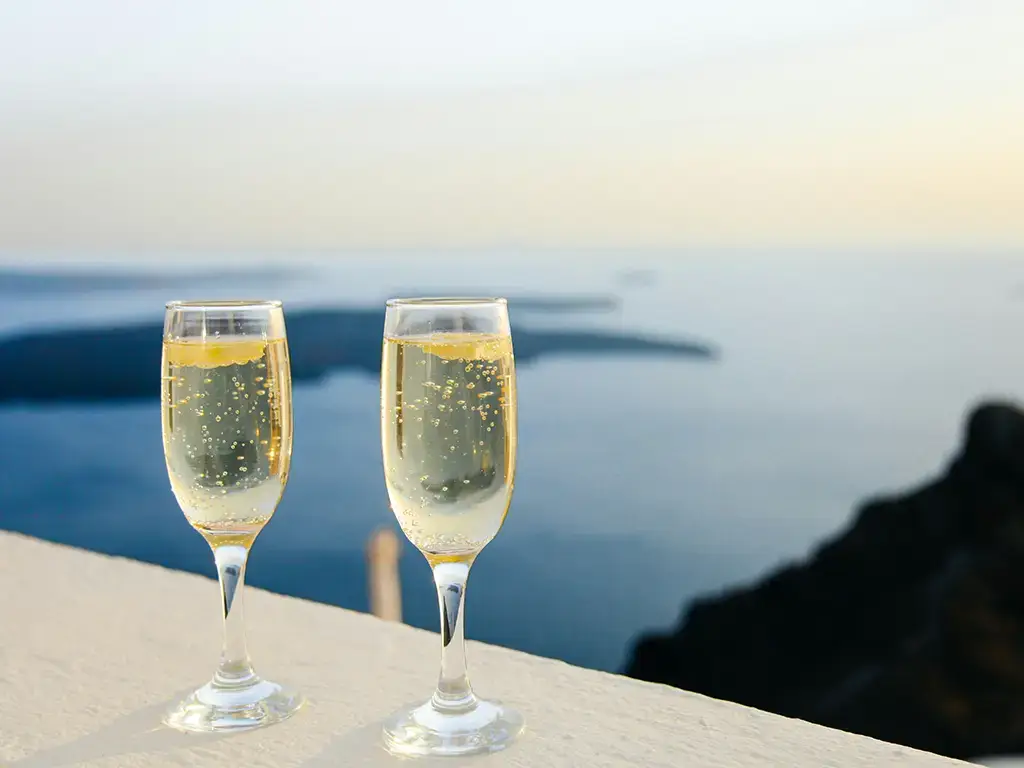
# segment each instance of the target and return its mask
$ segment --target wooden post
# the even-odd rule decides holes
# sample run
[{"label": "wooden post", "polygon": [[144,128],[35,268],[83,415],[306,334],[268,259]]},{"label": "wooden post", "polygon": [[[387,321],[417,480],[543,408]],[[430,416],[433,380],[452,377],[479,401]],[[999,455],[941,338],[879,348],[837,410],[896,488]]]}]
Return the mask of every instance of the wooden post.
[{"label": "wooden post", "polygon": [[367,546],[367,556],[369,568],[369,595],[371,612],[379,618],[389,621],[402,622],[401,590],[398,563],[402,548],[399,538],[391,528],[383,527],[373,531]]}]

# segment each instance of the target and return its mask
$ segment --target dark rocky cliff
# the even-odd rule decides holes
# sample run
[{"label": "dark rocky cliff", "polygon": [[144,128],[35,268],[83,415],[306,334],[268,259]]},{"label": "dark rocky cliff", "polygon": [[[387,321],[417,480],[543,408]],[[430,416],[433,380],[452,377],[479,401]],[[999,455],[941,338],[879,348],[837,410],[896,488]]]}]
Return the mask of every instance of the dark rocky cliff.
[{"label": "dark rocky cliff", "polygon": [[781,569],[754,586],[695,601],[674,632],[641,637],[627,666],[629,675],[959,758],[1024,752],[1024,412],[1010,404],[988,402],[969,416],[963,447],[942,477],[910,494],[866,503],[849,528],[824,544],[807,561]]}]

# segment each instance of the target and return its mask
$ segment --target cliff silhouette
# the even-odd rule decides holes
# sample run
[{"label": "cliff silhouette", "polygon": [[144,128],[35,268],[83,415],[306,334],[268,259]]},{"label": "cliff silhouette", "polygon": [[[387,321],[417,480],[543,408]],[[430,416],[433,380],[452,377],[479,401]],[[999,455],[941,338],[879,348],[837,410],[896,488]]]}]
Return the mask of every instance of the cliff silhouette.
[{"label": "cliff silhouette", "polygon": [[755,585],[694,601],[674,631],[643,636],[635,646],[625,674],[961,759],[1024,752],[1024,411],[1010,403],[990,402],[980,405],[969,415],[963,446],[943,476],[905,495],[871,501],[859,511],[849,528],[825,543],[807,561],[782,568]]}]

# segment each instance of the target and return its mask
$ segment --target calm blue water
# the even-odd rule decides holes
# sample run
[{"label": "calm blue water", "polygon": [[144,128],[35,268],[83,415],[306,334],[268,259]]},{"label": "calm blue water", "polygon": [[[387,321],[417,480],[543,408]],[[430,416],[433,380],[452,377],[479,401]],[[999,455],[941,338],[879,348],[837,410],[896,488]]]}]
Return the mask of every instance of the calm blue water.
[{"label": "calm blue water", "polygon": [[[1024,261],[1010,257],[928,256],[639,255],[606,253],[597,255],[428,259],[416,254],[306,264],[287,259],[285,275],[258,273],[203,278],[199,267],[122,283],[85,277],[0,278],[0,333],[161,319],[165,299],[244,294],[283,297],[291,310],[307,306],[377,307],[391,293],[473,291],[517,294],[602,294],[620,299],[612,312],[522,313],[513,319],[521,328],[594,328],[706,340],[720,348],[719,360],[572,354],[546,356],[519,369],[521,447],[515,499],[504,530],[478,560],[469,589],[468,630],[472,637],[599,668],[618,669],[636,632],[674,623],[685,599],[752,579],[782,560],[802,556],[823,536],[839,528],[864,497],[911,486],[939,471],[958,441],[963,412],[982,396],[1014,396],[1023,391]],[[203,541],[187,526],[168,488],[159,434],[156,369],[152,401],[83,405],[0,405],[0,526],[44,538],[212,575],[212,561]],[[250,584],[366,611],[364,544],[372,529],[390,521],[380,463],[377,380],[367,374],[343,371],[294,390],[296,437],[292,477],[278,513],[252,552]],[[428,568],[408,546],[402,562],[406,620],[433,629],[438,621]],[[623,281],[624,270],[651,270]]]}]

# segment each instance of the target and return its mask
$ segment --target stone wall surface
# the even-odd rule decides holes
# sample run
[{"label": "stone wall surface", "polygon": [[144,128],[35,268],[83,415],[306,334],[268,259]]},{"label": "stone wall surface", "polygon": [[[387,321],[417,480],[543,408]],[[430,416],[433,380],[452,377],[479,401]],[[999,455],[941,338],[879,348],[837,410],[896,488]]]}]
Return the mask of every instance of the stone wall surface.
[{"label": "stone wall surface", "polygon": [[[219,651],[218,593],[213,580],[50,544],[11,534],[0,534],[0,764],[9,768],[54,768],[58,766],[244,766],[258,768],[398,765],[379,745],[379,721],[400,706],[427,698],[434,682],[439,653],[437,635],[332,607],[249,589],[246,607],[251,652],[260,673],[301,687],[311,702],[295,719],[260,731],[219,737],[180,734],[160,726],[161,711],[172,701],[209,677]],[[653,684],[584,669],[483,644],[470,643],[470,667],[478,692],[518,705],[528,718],[528,731],[511,750],[487,757],[422,762],[426,764],[554,767],[655,766],[697,768],[940,768],[964,763]],[[467,611],[469,633],[473,629],[472,590]]]}]

